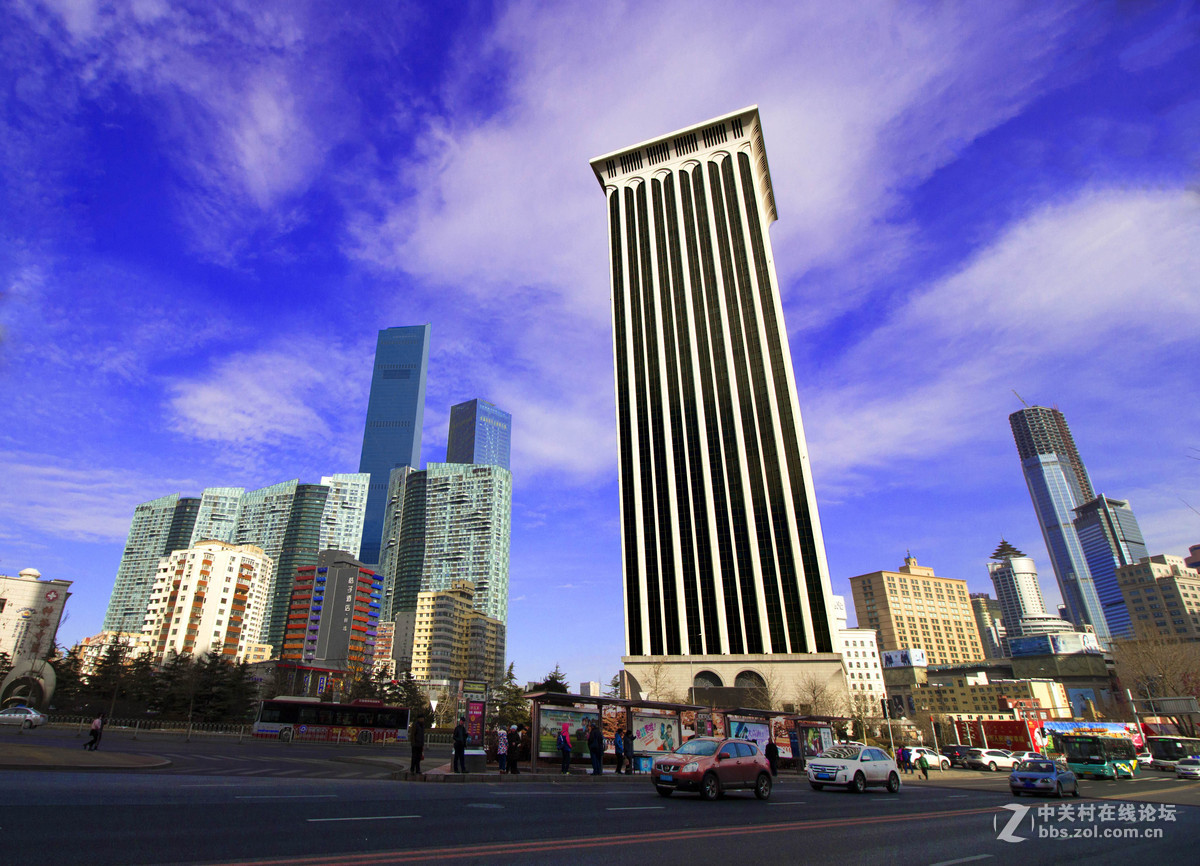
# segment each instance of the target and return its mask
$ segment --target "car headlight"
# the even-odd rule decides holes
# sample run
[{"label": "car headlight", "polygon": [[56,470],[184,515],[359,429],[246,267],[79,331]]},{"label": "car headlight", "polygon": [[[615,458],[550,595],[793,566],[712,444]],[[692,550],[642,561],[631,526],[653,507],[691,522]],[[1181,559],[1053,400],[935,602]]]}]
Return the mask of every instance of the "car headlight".
[{"label": "car headlight", "polygon": [[699,762],[689,762],[682,767],[680,772],[685,773],[690,773],[698,771],[699,767]]}]

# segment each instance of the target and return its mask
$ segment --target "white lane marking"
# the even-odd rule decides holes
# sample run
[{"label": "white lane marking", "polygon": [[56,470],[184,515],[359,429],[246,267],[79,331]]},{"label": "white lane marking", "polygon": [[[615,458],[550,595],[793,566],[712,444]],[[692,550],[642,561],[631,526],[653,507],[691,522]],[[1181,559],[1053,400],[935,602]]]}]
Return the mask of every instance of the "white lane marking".
[{"label": "white lane marking", "polygon": [[791,805],[803,805],[807,801],[769,801],[768,805],[774,806]]},{"label": "white lane marking", "polygon": [[946,799],[968,798],[969,795],[948,795]]},{"label": "white lane marking", "polygon": [[638,806],[634,807],[606,807],[606,811],[622,811],[645,810],[661,810],[666,808],[663,806]]},{"label": "white lane marking", "polygon": [[988,854],[982,854],[963,858],[940,861],[929,866],[953,866],[953,864],[958,864],[982,860],[994,857],[994,855]]},{"label": "white lane marking", "polygon": [[391,816],[374,816],[352,817],[330,818],[310,818],[305,820],[310,823],[325,822],[360,821],[389,820],[412,819],[418,819],[423,816],[418,815],[395,815]]},{"label": "white lane marking", "polygon": [[235,799],[283,799],[306,798],[337,798],[337,794],[296,794],[292,795],[280,794],[276,795],[237,795]]},{"label": "white lane marking", "polygon": [[271,769],[256,769],[252,770],[240,770],[231,772],[231,775],[246,776],[258,775],[271,772]]}]

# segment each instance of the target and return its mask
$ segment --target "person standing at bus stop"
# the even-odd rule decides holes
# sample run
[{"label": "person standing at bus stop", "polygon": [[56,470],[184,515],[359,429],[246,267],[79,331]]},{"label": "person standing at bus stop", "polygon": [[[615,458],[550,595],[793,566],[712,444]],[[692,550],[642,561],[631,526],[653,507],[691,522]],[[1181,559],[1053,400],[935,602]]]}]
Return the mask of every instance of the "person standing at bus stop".
[{"label": "person standing at bus stop", "polygon": [[597,776],[603,773],[602,765],[604,745],[603,735],[600,727],[597,722],[593,721],[590,726],[587,739],[587,743],[592,765],[592,774]]},{"label": "person standing at bus stop", "polygon": [[452,772],[461,773],[466,773],[465,758],[465,748],[468,740],[468,736],[464,717],[460,717],[456,726],[453,731],[453,751]]},{"label": "person standing at bus stop", "polygon": [[507,732],[501,724],[497,729],[496,733],[497,739],[497,757],[499,772],[503,775],[507,770],[507,749],[508,743]]},{"label": "person standing at bus stop", "polygon": [[514,724],[510,726],[507,736],[508,753],[507,758],[508,770],[510,774],[519,774],[518,764],[520,756],[520,736],[518,730],[518,726]]},{"label": "person standing at bus stop", "polygon": [[425,735],[424,726],[421,717],[417,716],[412,723],[409,730],[409,736],[411,748],[411,754],[410,773],[421,774],[421,764],[425,742]]},{"label": "person standing at bus stop", "polygon": [[619,775],[622,773],[622,768],[625,757],[624,752],[624,741],[623,732],[618,725],[615,732],[614,741],[615,763],[615,773]]}]

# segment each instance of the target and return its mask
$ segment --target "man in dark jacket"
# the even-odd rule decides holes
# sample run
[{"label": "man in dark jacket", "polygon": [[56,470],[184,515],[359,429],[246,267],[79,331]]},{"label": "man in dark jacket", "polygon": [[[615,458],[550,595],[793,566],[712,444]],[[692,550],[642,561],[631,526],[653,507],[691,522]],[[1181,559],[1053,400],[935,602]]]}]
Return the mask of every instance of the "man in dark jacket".
[{"label": "man in dark jacket", "polygon": [[771,773],[773,777],[778,775],[779,749],[773,739],[768,741],[764,749],[764,754],[768,761]]},{"label": "man in dark jacket", "polygon": [[590,727],[587,739],[589,753],[591,758],[593,775],[602,775],[602,758],[604,746],[603,736],[600,728],[597,723],[593,722]]},{"label": "man in dark jacket", "polygon": [[421,773],[421,763],[425,742],[425,735],[424,726],[421,718],[417,717],[412,723],[409,730],[409,736],[411,748],[411,757],[410,772],[417,774]]},{"label": "man in dark jacket", "polygon": [[453,762],[452,771],[458,773],[466,773],[465,760],[465,749],[468,738],[467,730],[465,726],[465,718],[460,717],[456,726],[453,731]]},{"label": "man in dark jacket", "polygon": [[632,729],[626,729],[624,744],[626,763],[625,774],[633,774],[633,769],[635,742]]}]

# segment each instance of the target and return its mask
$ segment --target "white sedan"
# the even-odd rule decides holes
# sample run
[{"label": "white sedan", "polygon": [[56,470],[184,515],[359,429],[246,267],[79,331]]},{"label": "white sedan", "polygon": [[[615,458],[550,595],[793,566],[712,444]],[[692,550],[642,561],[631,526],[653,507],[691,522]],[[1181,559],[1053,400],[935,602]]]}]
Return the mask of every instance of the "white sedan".
[{"label": "white sedan", "polygon": [[936,752],[932,749],[927,747],[909,747],[911,764],[915,767],[918,766],[918,760],[922,755],[926,758],[929,768],[934,769],[949,770],[951,765],[950,759]]},{"label": "white sedan", "polygon": [[820,756],[809,760],[807,771],[808,779],[812,788],[819,791],[826,786],[841,786],[852,792],[861,793],[869,786],[884,787],[891,793],[897,793],[900,789],[900,777],[895,762],[879,748],[844,745],[830,748]]},{"label": "white sedan", "polygon": [[47,723],[47,716],[28,707],[10,707],[0,711],[0,725],[17,725],[23,728],[32,728]]},{"label": "white sedan", "polygon": [[1016,763],[1011,754],[1004,750],[996,749],[974,749],[965,757],[965,765],[971,769],[986,769],[994,772],[1001,768],[1012,769]]}]

